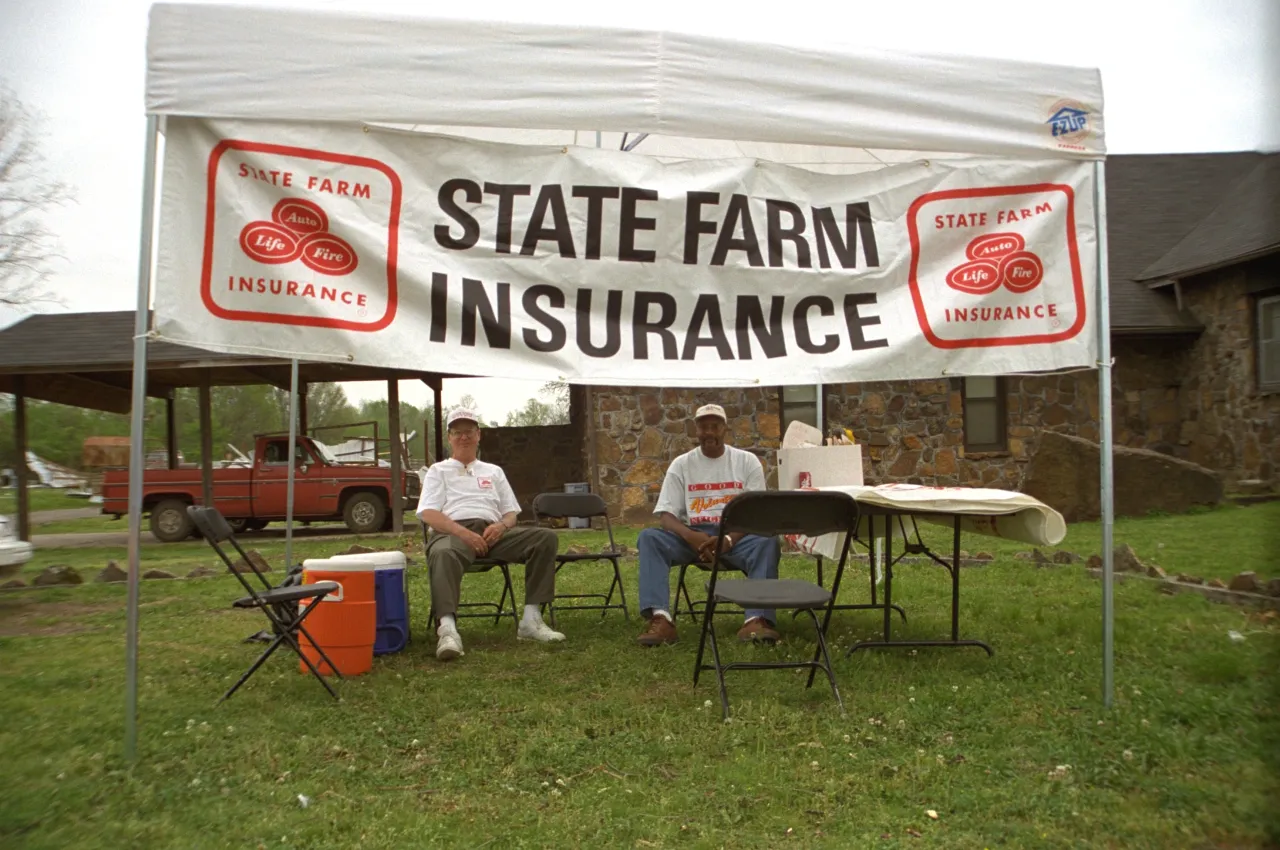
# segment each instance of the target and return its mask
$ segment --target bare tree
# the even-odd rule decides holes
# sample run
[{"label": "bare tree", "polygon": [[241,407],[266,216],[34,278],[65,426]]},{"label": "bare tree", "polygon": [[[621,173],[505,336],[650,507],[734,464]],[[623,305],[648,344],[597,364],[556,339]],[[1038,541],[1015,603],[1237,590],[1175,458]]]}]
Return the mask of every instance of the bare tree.
[{"label": "bare tree", "polygon": [[50,177],[40,149],[40,120],[37,114],[21,103],[10,89],[0,84],[0,305],[17,307],[43,301],[57,301],[44,285],[53,260],[58,257],[54,236],[48,228],[45,218],[52,209],[70,200],[70,192],[64,184]]}]

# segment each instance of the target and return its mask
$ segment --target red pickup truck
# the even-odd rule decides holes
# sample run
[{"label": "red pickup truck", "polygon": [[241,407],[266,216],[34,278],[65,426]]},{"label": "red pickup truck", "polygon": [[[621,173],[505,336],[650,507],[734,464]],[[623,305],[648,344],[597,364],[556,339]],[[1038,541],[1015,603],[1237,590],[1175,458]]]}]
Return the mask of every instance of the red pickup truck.
[{"label": "red pickup truck", "polygon": [[[353,533],[370,533],[390,528],[391,469],[371,463],[340,463],[326,445],[305,437],[299,437],[295,447],[294,518],[301,521],[343,520]],[[226,466],[213,469],[213,502],[235,530],[258,530],[270,522],[286,520],[286,508],[288,437],[258,436],[251,465]],[[201,503],[203,490],[200,466],[186,465],[176,469],[146,469],[144,475],[143,511],[150,514],[150,530],[159,541],[176,543],[196,533],[186,513],[186,506]],[[128,469],[109,469],[104,472],[102,512],[119,517],[128,513]],[[419,496],[420,482],[413,470],[405,470],[404,504],[410,508]]]}]

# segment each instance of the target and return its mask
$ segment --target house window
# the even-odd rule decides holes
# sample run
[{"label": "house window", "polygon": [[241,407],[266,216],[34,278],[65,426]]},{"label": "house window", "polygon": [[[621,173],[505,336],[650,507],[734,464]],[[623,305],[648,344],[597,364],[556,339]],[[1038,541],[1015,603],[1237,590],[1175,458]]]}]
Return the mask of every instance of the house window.
[{"label": "house window", "polygon": [[819,387],[814,384],[779,387],[780,408],[782,433],[786,434],[786,429],[792,421],[798,420],[821,430],[821,425],[818,421],[817,406]]},{"label": "house window", "polygon": [[1002,377],[970,377],[963,379],[964,440],[966,451],[1003,451],[1007,448],[1004,381]]},{"label": "house window", "polygon": [[1257,332],[1258,384],[1259,390],[1263,392],[1280,392],[1280,295],[1272,295],[1258,299],[1257,306],[1258,328]]}]

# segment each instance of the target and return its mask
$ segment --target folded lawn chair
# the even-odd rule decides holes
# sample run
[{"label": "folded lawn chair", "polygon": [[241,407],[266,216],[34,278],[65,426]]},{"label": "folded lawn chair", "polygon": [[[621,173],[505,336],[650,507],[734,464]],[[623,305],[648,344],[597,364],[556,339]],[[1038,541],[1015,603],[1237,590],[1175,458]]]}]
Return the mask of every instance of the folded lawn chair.
[{"label": "folded lawn chair", "polygon": [[[339,587],[337,583],[327,581],[310,584],[274,588],[239,544],[226,521],[216,508],[189,506],[187,512],[196,528],[240,582],[249,595],[232,602],[234,608],[260,610],[271,622],[275,637],[255,662],[219,700],[219,704],[227,699],[283,644],[288,644],[333,698],[338,699],[337,693],[299,646],[297,634],[301,633],[317,651],[324,662],[341,678],[336,666],[328,657],[321,646],[305,628],[303,622],[324,598]],[[264,589],[259,590],[239,571],[220,544],[228,542],[257,577]],[[299,605],[305,599],[309,604]]]},{"label": "folded lawn chair", "polygon": [[[833,586],[829,591],[811,582],[793,579],[735,579],[718,581],[724,534],[736,532],[770,535],[799,534],[814,537],[831,532],[854,532],[858,516],[857,504],[849,495],[837,492],[799,491],[753,491],[737,495],[725,506],[721,519],[721,533],[707,587],[707,601],[693,678],[696,686],[702,670],[714,670],[718,680],[723,717],[727,720],[729,713],[724,674],[726,670],[809,668],[811,672],[806,687],[812,686],[813,672],[820,668],[827,674],[833,693],[842,711],[843,705],[836,683],[822,625],[815,612],[828,606],[838,592],[852,533],[846,534]],[[817,648],[812,661],[722,663],[713,626],[717,605],[728,602],[746,608],[804,610],[813,622],[817,639]],[[703,664],[704,648],[710,643],[713,664]]]},{"label": "folded lawn chair", "polygon": [[[613,576],[607,593],[567,594],[556,594],[550,606],[551,624],[555,624],[556,610],[600,610],[602,619],[609,610],[623,610],[624,618],[629,619],[619,566],[619,556],[614,540],[606,504],[599,495],[590,493],[550,493],[537,494],[532,503],[535,523],[543,517],[560,518],[579,517],[584,518],[603,517],[609,543],[607,551],[584,553],[564,553],[556,555],[556,570],[557,576],[566,564],[588,561],[608,561],[613,567]],[[599,600],[599,604],[585,604],[557,605],[558,600]],[[616,588],[620,603],[611,602]]]}]

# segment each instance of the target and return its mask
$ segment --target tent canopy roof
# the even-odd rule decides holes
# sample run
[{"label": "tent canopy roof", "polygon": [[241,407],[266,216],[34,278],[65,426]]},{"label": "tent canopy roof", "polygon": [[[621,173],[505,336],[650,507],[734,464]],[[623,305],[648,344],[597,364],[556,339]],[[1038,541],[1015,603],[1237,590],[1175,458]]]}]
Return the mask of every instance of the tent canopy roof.
[{"label": "tent canopy roof", "polygon": [[[1100,73],[1085,69],[1003,60],[765,44],[683,34],[621,29],[385,17],[304,10],[162,3],[152,7],[148,40],[147,111],[154,114],[269,120],[382,123],[465,127],[628,132],[703,139],[1048,158],[1099,157],[1105,153]],[[1065,109],[1080,112],[1089,132],[1065,146],[1053,135],[1050,119]]]}]

